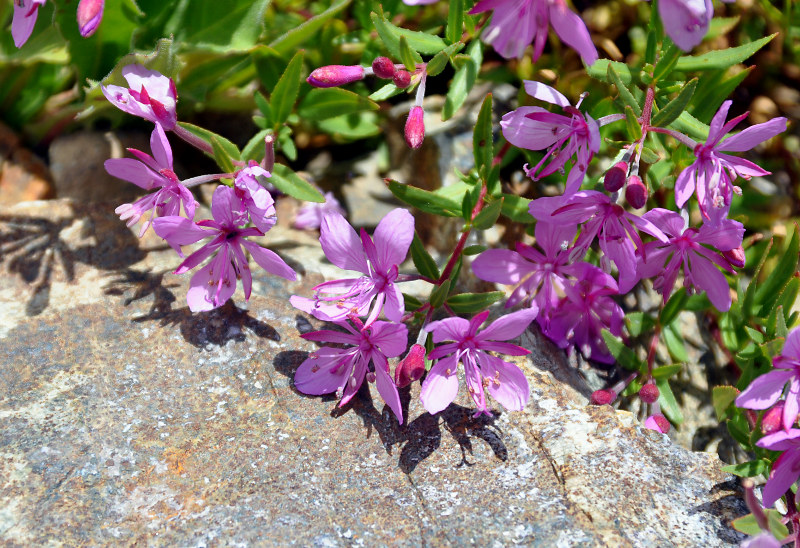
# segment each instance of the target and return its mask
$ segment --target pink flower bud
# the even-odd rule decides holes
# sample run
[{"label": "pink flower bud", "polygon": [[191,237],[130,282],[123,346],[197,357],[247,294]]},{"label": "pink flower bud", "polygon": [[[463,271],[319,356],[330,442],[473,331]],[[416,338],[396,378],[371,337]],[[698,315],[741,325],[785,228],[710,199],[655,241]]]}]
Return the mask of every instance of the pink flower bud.
[{"label": "pink flower bud", "polygon": [[624,162],[619,162],[606,172],[603,183],[605,189],[609,192],[616,192],[624,185],[627,174],[628,164]]},{"label": "pink flower bud", "polygon": [[414,344],[407,355],[399,362],[395,369],[394,379],[397,387],[402,388],[421,378],[425,371],[425,348],[419,344]]},{"label": "pink flower bud", "polygon": [[616,399],[617,395],[613,390],[607,389],[602,389],[596,391],[592,393],[590,400],[591,404],[596,405],[610,405]]},{"label": "pink flower bud", "polygon": [[405,88],[409,86],[411,82],[411,74],[407,71],[401,69],[394,73],[393,78],[393,83],[399,88]]},{"label": "pink flower bud", "polygon": [[741,268],[745,266],[745,255],[744,250],[742,245],[734,249],[722,252],[723,254],[728,261],[736,268]]},{"label": "pink flower bud", "polygon": [[655,384],[650,381],[642,386],[639,392],[639,396],[642,401],[647,404],[655,403],[658,399],[660,394],[659,390]]},{"label": "pink flower bud", "polygon": [[346,84],[363,79],[364,75],[364,68],[359,65],[329,65],[314,69],[307,79],[308,83],[315,87],[322,88],[334,87]]},{"label": "pink flower bud", "polygon": [[96,31],[100,24],[102,19],[104,7],[104,0],[80,0],[77,9],[77,20],[80,34],[85,38],[90,36]]},{"label": "pink flower bud", "polygon": [[404,134],[407,145],[413,149],[417,149],[421,146],[425,136],[424,112],[421,106],[414,106],[409,113],[405,126]]},{"label": "pink flower bud", "polygon": [[395,67],[393,62],[387,57],[380,56],[380,57],[375,58],[372,64],[372,68],[375,76],[385,79],[391,79],[395,74]]},{"label": "pink flower bud", "polygon": [[648,191],[641,178],[637,175],[633,175],[628,178],[625,194],[626,201],[635,209],[639,209],[645,206],[648,196]]},{"label": "pink flower bud", "polygon": [[645,427],[649,429],[657,431],[661,433],[668,433],[671,427],[669,421],[661,414],[654,414],[647,418],[645,422]]},{"label": "pink flower bud", "polygon": [[764,435],[769,434],[778,430],[782,427],[782,423],[784,403],[783,401],[779,401],[764,414],[761,423],[761,430]]}]

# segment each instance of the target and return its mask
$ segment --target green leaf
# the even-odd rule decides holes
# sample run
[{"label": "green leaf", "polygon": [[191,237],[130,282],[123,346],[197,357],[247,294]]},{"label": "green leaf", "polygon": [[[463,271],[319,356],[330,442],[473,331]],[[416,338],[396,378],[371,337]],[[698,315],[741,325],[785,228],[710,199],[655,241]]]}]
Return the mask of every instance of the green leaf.
[{"label": "green leaf", "polygon": [[640,117],[642,115],[642,111],[641,107],[634,97],[633,95],[623,82],[614,67],[614,63],[608,63],[607,74],[608,81],[614,84],[616,87],[623,103],[631,108],[636,115],[636,117]]},{"label": "green leaf", "polygon": [[[782,522],[783,516],[777,510],[771,509],[764,509],[766,514],[770,532],[779,540],[786,538],[789,534],[789,530]],[[736,519],[731,522],[732,527],[738,531],[751,536],[756,536],[761,533],[761,527],[752,513]]]},{"label": "green leaf", "polygon": [[670,365],[667,365],[652,369],[652,375],[654,379],[666,379],[680,372],[683,368],[683,364],[674,364]]},{"label": "green leaf", "polygon": [[439,270],[435,261],[427,251],[415,232],[410,248],[412,259],[416,268],[420,275],[427,277],[433,280],[437,280],[440,275]]},{"label": "green leaf", "polygon": [[769,468],[769,461],[758,459],[760,460],[751,461],[743,463],[724,466],[720,469],[724,472],[732,474],[741,477],[753,477],[768,472]]},{"label": "green leaf", "polygon": [[473,227],[479,230],[487,230],[495,225],[500,214],[504,199],[500,198],[484,206],[475,218],[473,222]]},{"label": "green leaf", "polygon": [[644,332],[648,332],[654,327],[655,323],[654,319],[648,314],[641,312],[633,312],[626,315],[625,318],[626,325],[629,333],[632,337],[637,337]]},{"label": "green leaf", "polygon": [[346,115],[363,111],[374,111],[379,109],[379,105],[373,101],[356,93],[340,88],[320,88],[311,90],[301,102],[298,108],[298,114],[301,118],[309,120],[322,120],[338,116]]},{"label": "green leaf", "polygon": [[614,70],[618,75],[623,84],[628,85],[632,83],[636,84],[641,82],[640,71],[636,69],[631,69],[627,64],[615,61],[611,61],[604,59],[599,59],[586,69],[588,74],[595,79],[609,83],[614,83],[609,80],[608,71],[608,66],[613,66]]},{"label": "green leaf", "polygon": [[477,255],[487,250],[488,246],[477,244],[465,247],[462,252],[463,255],[468,256]]},{"label": "green leaf", "polygon": [[252,160],[259,161],[263,158],[265,151],[265,137],[272,131],[265,129],[260,131],[250,139],[243,149],[241,154],[242,160],[247,161]]},{"label": "green leaf", "polygon": [[409,47],[407,39],[402,35],[399,40],[400,60],[408,71],[412,73],[416,70],[416,63],[415,52]]},{"label": "green leaf", "polygon": [[214,158],[219,167],[226,173],[234,173],[234,167],[233,160],[222,145],[217,137],[212,137],[211,140],[212,147],[214,154]]},{"label": "green leaf", "polygon": [[756,296],[758,289],[757,279],[769,254],[773,244],[773,240],[771,237],[765,247],[763,252],[758,260],[758,262],[752,278],[745,291],[742,301],[742,312],[745,318],[750,318],[760,311],[760,306],[756,310]]},{"label": "green leaf", "polygon": [[271,176],[270,181],[276,188],[282,192],[300,200],[319,203],[324,203],[325,199],[321,193],[312,185],[303,179],[292,170],[285,165],[276,163],[271,171]]},{"label": "green leaf", "polygon": [[764,335],[760,332],[753,328],[749,326],[744,326],[745,331],[747,332],[750,337],[756,344],[760,344],[764,342]]},{"label": "green leaf", "polygon": [[405,37],[411,49],[414,50],[414,57],[415,63],[421,63],[422,59],[418,53],[433,55],[446,48],[447,44],[440,37],[426,33],[404,29],[396,26],[386,20],[382,13],[380,15],[374,12],[371,15],[372,21],[379,36],[392,57],[398,59],[402,59],[400,48],[400,37]]},{"label": "green leaf", "polygon": [[475,82],[479,68],[482,62],[482,52],[480,40],[473,40],[467,48],[467,53],[470,59],[460,68],[456,72],[446,96],[445,104],[443,110],[443,120],[450,119],[462,105]]},{"label": "green leaf", "polygon": [[213,146],[215,141],[217,142],[217,146],[221,147],[227,155],[235,161],[241,161],[241,154],[236,145],[227,139],[213,132],[195,125],[184,122],[177,122],[180,126]]},{"label": "green leaf", "polygon": [[675,69],[686,72],[693,71],[703,71],[713,69],[726,69],[734,65],[742,62],[751,56],[774,38],[778,34],[775,33],[750,43],[741,46],[708,52],[697,56],[684,56],[679,59],[675,65]]},{"label": "green leaf", "polygon": [[688,82],[681,90],[677,97],[676,97],[655,114],[652,118],[651,125],[659,127],[664,127],[677,119],[686,108],[693,95],[698,83],[698,79],[694,78]]},{"label": "green leaf", "polygon": [[798,236],[798,228],[796,224],[790,241],[786,251],[768,277],[761,285],[756,292],[755,301],[769,311],[777,300],[780,293],[795,273],[797,271],[797,267],[800,248],[800,239]]},{"label": "green leaf", "polygon": [[730,71],[726,70],[710,71],[705,73],[701,78],[694,96],[691,112],[694,117],[701,120],[710,120],[717,111],[724,100],[728,98],[731,94],[752,71],[755,67],[750,66],[730,77],[726,77]]},{"label": "green leaf", "polygon": [[455,312],[461,314],[470,314],[484,310],[504,296],[504,292],[500,291],[480,293],[467,293],[450,296],[446,300],[447,305]]},{"label": "green leaf", "polygon": [[534,218],[530,215],[529,210],[530,199],[525,198],[515,195],[502,193],[503,201],[503,205],[501,211],[502,214],[513,221],[526,224],[530,224],[534,222]]},{"label": "green leaf", "polygon": [[373,101],[380,102],[390,98],[401,93],[405,91],[405,90],[396,86],[392,83],[388,83],[376,91],[369,95],[369,99]]},{"label": "green leaf", "polygon": [[452,44],[458,42],[461,38],[464,20],[464,0],[450,0],[449,5],[447,27],[446,26],[445,37],[446,41]]},{"label": "green leaf", "polygon": [[680,288],[671,296],[659,313],[659,323],[663,326],[669,325],[676,319],[678,315],[683,309],[688,299],[688,295],[684,288]]},{"label": "green leaf", "polygon": [[408,312],[412,312],[422,307],[422,302],[415,297],[403,293],[405,309]]},{"label": "green leaf", "polygon": [[674,68],[681,54],[681,50],[670,41],[670,43],[666,50],[656,64],[653,73],[653,79],[658,81],[669,75]]},{"label": "green leaf", "polygon": [[672,357],[676,360],[682,362],[689,362],[689,357],[684,342],[674,322],[664,328],[662,332],[666,346]]},{"label": "green leaf", "polygon": [[733,403],[740,392],[734,386],[717,386],[712,389],[712,403],[716,416],[717,420],[721,422],[725,416],[728,409]]},{"label": "green leaf", "polygon": [[473,133],[473,153],[476,167],[484,182],[487,175],[492,166],[492,162],[494,157],[493,146],[492,119],[492,94],[488,93],[485,98],[480,109]]},{"label": "green leaf", "polygon": [[441,73],[447,65],[448,60],[465,46],[463,42],[457,42],[449,46],[435,55],[426,65],[426,71],[429,76],[435,76]]},{"label": "green leaf", "polygon": [[689,112],[685,111],[679,115],[677,119],[672,122],[672,126],[679,131],[683,132],[694,139],[704,141],[708,139],[709,131],[709,126],[696,119]]},{"label": "green leaf", "polygon": [[[336,16],[350,4],[352,0],[341,0],[333,5],[322,13],[311,18],[300,25],[290,30],[269,44],[270,47],[282,55],[287,55],[297,50],[298,46],[313,36],[315,36],[322,26],[330,19]],[[222,1],[220,4],[225,5]]]},{"label": "green leaf", "polygon": [[660,393],[658,401],[660,407],[665,416],[673,423],[679,426],[684,420],[682,413],[669,384],[668,379],[659,379],[655,381]]},{"label": "green leaf", "polygon": [[[189,44],[219,53],[242,52],[256,45],[264,26],[264,15],[270,0],[228,0],[224,2],[211,2],[202,4],[202,8],[190,0],[179,0],[175,5],[163,30],[163,35],[174,34],[176,43]],[[107,4],[104,16],[109,13]],[[104,25],[108,22],[104,20]]]},{"label": "green leaf", "polygon": [[638,139],[641,135],[641,126],[638,119],[636,115],[631,107],[626,105],[624,108],[625,119],[628,132],[630,137],[634,140]]},{"label": "green leaf", "polygon": [[292,111],[297,98],[302,77],[301,74],[304,51],[301,50],[296,53],[287,66],[277,84],[273,89],[270,99],[270,107],[273,124],[277,125],[282,124],[287,120]]},{"label": "green leaf", "polygon": [[451,280],[447,279],[441,285],[434,287],[430,295],[429,301],[431,305],[434,309],[441,307],[445,300],[449,292],[451,284]]},{"label": "green leaf", "polygon": [[273,126],[275,124],[272,117],[272,110],[268,101],[261,92],[257,91],[254,97],[256,105],[266,120],[266,124],[269,126]]},{"label": "green leaf", "polygon": [[608,350],[621,366],[630,370],[639,370],[641,366],[641,362],[635,355],[631,349],[619,338],[610,333],[607,329],[602,329],[602,336]]},{"label": "green leaf", "polygon": [[434,193],[408,185],[402,184],[396,181],[390,180],[388,182],[389,189],[398,199],[423,211],[431,214],[450,217],[461,217],[461,207],[459,203],[450,199]]}]

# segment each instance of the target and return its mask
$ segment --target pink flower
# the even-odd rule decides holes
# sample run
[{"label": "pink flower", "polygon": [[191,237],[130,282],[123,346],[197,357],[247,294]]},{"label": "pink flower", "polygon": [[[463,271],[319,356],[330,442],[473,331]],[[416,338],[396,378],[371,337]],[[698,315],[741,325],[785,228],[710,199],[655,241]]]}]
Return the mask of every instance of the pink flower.
[{"label": "pink flower", "polygon": [[777,500],[787,492],[800,476],[800,430],[794,428],[764,436],[756,442],[757,446],[774,451],[784,451],[772,465],[770,477],[762,491],[762,500],[765,508],[772,507]]},{"label": "pink flower", "polygon": [[597,61],[598,56],[586,26],[578,15],[568,9],[564,0],[481,0],[468,13],[473,14],[494,10],[491,22],[482,36],[484,42],[493,46],[500,55],[506,58],[521,58],[528,44],[534,42],[533,60],[536,61],[542,54],[547,37],[550,23],[559,38],[578,52],[585,64],[590,65]]},{"label": "pink flower", "polygon": [[248,251],[259,266],[268,272],[292,281],[296,279],[296,274],[276,253],[244,239],[249,236],[264,236],[257,228],[241,228],[239,212],[244,208],[232,188],[220,184],[212,196],[212,214],[215,220],[203,220],[196,223],[183,217],[172,216],[156,219],[153,224],[155,232],[174,246],[192,244],[204,238],[212,238],[206,244],[186,258],[176,270],[175,274],[182,274],[196,267],[207,258],[214,255],[209,262],[192,276],[186,302],[192,312],[211,310],[224,304],[235,292],[237,280],[241,278],[246,300],[250,297],[252,278],[244,248]]},{"label": "pink flower", "polygon": [[567,177],[565,195],[571,195],[578,190],[583,180],[586,169],[594,154],[599,151],[600,143],[599,125],[592,117],[579,111],[576,107],[571,106],[566,97],[552,87],[533,81],[524,81],[525,89],[528,94],[538,99],[560,106],[568,115],[553,114],[540,107],[521,107],[503,116],[500,123],[504,137],[514,146],[530,150],[539,150],[548,149],[541,161],[532,170],[525,166],[526,173],[535,180],[564,169],[566,162],[575,155],[575,165]]},{"label": "pink flower", "polygon": [[98,28],[102,20],[105,0],[80,0],[77,10],[77,20],[81,36],[88,37],[92,35]]},{"label": "pink flower", "polygon": [[269,178],[272,174],[259,166],[254,160],[248,166],[240,170],[236,174],[233,188],[243,207],[239,214],[238,224],[243,225],[247,223],[248,216],[255,227],[264,234],[276,224],[276,213],[272,196],[266,188],[259,183],[257,177]]},{"label": "pink flower", "polygon": [[767,409],[777,402],[784,394],[785,386],[789,385],[783,408],[782,422],[784,429],[788,430],[792,427],[800,413],[800,327],[796,327],[789,332],[781,354],[773,359],[774,370],[755,378],[745,390],[739,394],[735,401],[736,405],[741,408],[759,410]]},{"label": "pink flower", "polygon": [[730,207],[731,198],[734,191],[741,192],[733,183],[739,175],[747,180],[753,176],[762,176],[770,173],[751,162],[722,152],[740,152],[748,150],[786,130],[787,118],[781,117],[775,118],[767,122],[753,126],[731,137],[724,136],[749,114],[745,113],[725,123],[732,102],[728,100],[723,103],[711,122],[708,140],[705,144],[697,144],[694,148],[695,162],[681,172],[675,183],[675,199],[678,207],[682,207],[696,190],[700,209],[704,217],[713,224],[718,224],[726,217]]},{"label": "pink flower", "polygon": [[375,382],[379,393],[384,401],[392,410],[401,425],[403,421],[402,409],[397,389],[389,374],[389,367],[387,359],[401,355],[407,347],[407,329],[404,325],[380,321],[376,321],[366,328],[359,320],[355,317],[356,330],[346,322],[335,322],[348,332],[322,330],[301,335],[306,340],[348,345],[352,348],[336,348],[324,346],[311,354],[299,367],[295,375],[295,387],[302,393],[314,395],[326,394],[335,392],[340,399],[339,407],[348,403],[357,392],[365,377],[371,382]]},{"label": "pink flower", "polygon": [[414,220],[411,214],[403,209],[395,209],[381,220],[374,233],[374,240],[361,228],[360,238],[346,220],[337,213],[331,213],[323,219],[320,233],[320,242],[327,259],[342,269],[362,272],[362,277],[328,281],[314,287],[316,293],[314,299],[292,296],[290,300],[293,306],[324,321],[340,321],[352,315],[362,316],[368,314],[366,325],[370,325],[383,310],[388,320],[399,321],[404,313],[404,302],[401,291],[394,284],[398,277],[398,265],[404,261],[414,234]]},{"label": "pink flower", "polygon": [[513,344],[502,342],[517,337],[525,331],[538,312],[534,304],[532,307],[509,314],[493,322],[479,333],[478,328],[488,319],[489,312],[485,311],[468,320],[458,317],[449,318],[428,324],[424,330],[433,333],[434,344],[449,340],[454,342],[435,347],[428,357],[432,360],[438,360],[429,371],[421,390],[421,400],[426,410],[432,414],[442,411],[455,399],[458,391],[457,364],[463,363],[468,391],[477,407],[476,415],[483,413],[491,415],[487,408],[484,388],[508,410],[521,410],[529,399],[529,386],[524,374],[517,366],[488,353],[492,351],[515,356],[528,355],[528,350]]},{"label": "pink flower", "polygon": [[364,67],[357,65],[328,65],[315,69],[308,77],[306,82],[315,87],[322,88],[335,87],[363,79],[365,75]]},{"label": "pink flower", "polygon": [[323,218],[329,214],[335,213],[344,217],[345,212],[331,191],[324,194],[325,203],[308,202],[304,203],[297,213],[294,223],[295,228],[303,230],[317,229],[321,226]]},{"label": "pink flower", "polygon": [[151,71],[139,64],[126,66],[122,70],[122,74],[128,83],[129,89],[114,85],[101,86],[102,91],[108,100],[118,108],[128,113],[162,125],[165,130],[171,130],[175,128],[177,121],[176,107],[177,93],[174,83],[171,79],[155,71]]},{"label": "pink flower", "polygon": [[40,6],[44,5],[46,0],[13,0],[14,9],[11,32],[16,47],[20,48],[26,43],[33,31],[38,15],[38,10]]}]

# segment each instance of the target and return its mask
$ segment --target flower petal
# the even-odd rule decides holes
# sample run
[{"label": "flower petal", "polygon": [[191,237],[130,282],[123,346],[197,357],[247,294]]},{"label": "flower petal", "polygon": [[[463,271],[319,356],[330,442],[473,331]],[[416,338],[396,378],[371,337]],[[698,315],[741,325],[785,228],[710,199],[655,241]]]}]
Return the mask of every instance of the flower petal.
[{"label": "flower petal", "polygon": [[248,250],[258,265],[270,274],[276,275],[291,281],[297,280],[297,275],[295,271],[285,263],[283,259],[274,252],[247,240],[241,240],[241,244]]},{"label": "flower petal", "polygon": [[488,391],[493,398],[509,411],[521,411],[528,402],[530,391],[528,381],[520,368],[497,357],[480,352],[477,359],[480,364],[483,376],[488,382]]},{"label": "flower petal", "polygon": [[530,308],[520,310],[504,316],[498,319],[493,322],[475,337],[476,341],[486,341],[490,340],[499,341],[514,339],[523,333],[538,314],[538,307],[533,302]]},{"label": "flower petal", "polygon": [[377,254],[378,264],[376,268],[380,271],[384,271],[392,266],[401,264],[405,259],[414,236],[414,217],[406,209],[398,208],[388,213],[379,223],[373,235],[373,239]]},{"label": "flower petal", "polygon": [[773,405],[780,397],[786,384],[794,375],[793,371],[779,370],[773,370],[754,379],[746,389],[738,395],[735,401],[736,406],[742,408],[760,410],[766,409]]},{"label": "flower petal", "polygon": [[427,411],[431,414],[435,414],[443,410],[450,405],[455,398],[458,392],[458,386],[457,363],[456,354],[439,360],[432,367],[423,383],[420,395],[420,400]]},{"label": "flower petal", "polygon": [[[378,364],[375,364],[376,387],[383,400],[392,410],[401,425],[403,424],[403,417],[402,408],[397,388],[386,370]],[[383,361],[385,362],[385,357]]]},{"label": "flower petal", "polygon": [[301,393],[313,395],[321,395],[335,392],[344,386],[350,372],[350,367],[340,363],[344,360],[352,359],[352,350],[345,350],[336,348],[322,347],[314,352],[300,365],[295,374],[294,385]]},{"label": "flower petal", "polygon": [[320,229],[320,243],[326,256],[334,265],[346,270],[353,270],[368,274],[369,270],[361,240],[352,227],[340,214],[333,212],[324,216]]},{"label": "flower petal", "polygon": [[757,145],[787,130],[787,119],[784,117],[778,117],[768,121],[752,126],[720,142],[714,149],[729,152],[738,152],[750,150]]}]

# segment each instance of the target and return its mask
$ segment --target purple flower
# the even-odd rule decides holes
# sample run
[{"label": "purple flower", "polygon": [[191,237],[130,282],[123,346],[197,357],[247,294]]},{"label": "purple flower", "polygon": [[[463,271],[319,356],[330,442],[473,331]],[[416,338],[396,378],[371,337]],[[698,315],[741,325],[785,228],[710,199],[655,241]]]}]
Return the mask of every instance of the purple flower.
[{"label": "purple flower", "polygon": [[756,442],[757,446],[774,451],[784,451],[773,464],[770,476],[762,492],[762,500],[765,508],[772,507],[777,500],[787,492],[800,476],[800,430],[793,428],[765,436]]},{"label": "purple flower", "polygon": [[740,544],[739,548],[781,548],[785,543],[778,540],[768,531],[763,531],[756,536],[748,538]]},{"label": "purple flower", "polygon": [[432,360],[438,360],[430,370],[422,386],[420,398],[426,410],[432,414],[442,411],[455,399],[458,391],[457,364],[463,363],[468,391],[477,407],[476,416],[482,413],[492,415],[487,409],[484,389],[488,389],[493,398],[509,410],[521,410],[529,399],[529,386],[524,374],[517,366],[488,353],[492,351],[515,356],[528,355],[528,350],[513,344],[502,342],[517,337],[525,331],[538,312],[535,303],[531,308],[518,311],[499,318],[479,332],[479,327],[488,318],[489,312],[485,311],[468,320],[458,317],[449,318],[428,324],[424,330],[433,333],[434,344],[449,340],[454,342],[435,347],[428,357]]},{"label": "purple flower", "polygon": [[685,227],[684,219],[678,213],[656,207],[642,216],[660,228],[669,236],[669,241],[665,243],[657,241],[645,244],[645,252],[646,261],[640,256],[638,266],[641,278],[655,277],[654,287],[663,297],[665,304],[670,295],[682,265],[684,274],[684,286],[706,292],[713,305],[720,311],[728,311],[731,305],[729,286],[724,276],[715,265],[733,273],[731,264],[722,252],[738,248],[741,244],[744,232],[744,226],[736,221],[726,219],[717,227],[703,225],[698,229]]},{"label": "purple flower", "polygon": [[115,85],[101,86],[102,91],[108,100],[118,108],[128,113],[162,125],[165,130],[171,130],[175,128],[177,121],[176,107],[177,93],[173,80],[155,71],[148,70],[140,64],[124,66],[122,73],[130,88],[119,87]]},{"label": "purple flower", "polygon": [[15,45],[19,48],[26,43],[32,33],[34,27],[38,16],[38,8],[44,4],[46,0],[13,0],[14,11],[11,30]]},{"label": "purple flower", "polygon": [[394,283],[398,276],[398,265],[404,261],[414,234],[414,220],[411,214],[403,209],[395,209],[381,220],[374,233],[374,240],[361,228],[360,238],[346,220],[337,213],[331,213],[324,218],[321,227],[320,243],[327,258],[339,268],[361,272],[361,277],[325,282],[314,287],[316,293],[314,299],[292,296],[290,300],[295,307],[325,321],[340,321],[351,315],[369,315],[365,325],[369,326],[383,310],[388,320],[399,321],[404,313],[404,301],[401,293]]},{"label": "purple flower", "polygon": [[710,123],[709,138],[705,144],[697,144],[694,148],[695,162],[681,172],[675,183],[675,196],[677,207],[682,207],[696,190],[700,209],[704,217],[713,224],[718,224],[728,214],[733,191],[742,192],[732,184],[739,175],[746,180],[753,176],[762,176],[770,173],[751,162],[722,152],[740,152],[748,150],[786,130],[786,118],[782,117],[775,118],[767,122],[753,126],[731,137],[724,138],[748,113],[743,114],[725,123],[731,103],[730,99],[724,102]]},{"label": "purple flower", "polygon": [[321,226],[323,218],[327,215],[333,213],[344,216],[345,212],[331,191],[324,194],[325,201],[323,203],[309,202],[305,202],[298,211],[294,223],[294,227],[303,230],[317,229]]},{"label": "purple flower", "polygon": [[525,89],[528,94],[538,99],[560,106],[568,115],[553,114],[540,107],[521,107],[504,115],[500,123],[504,136],[512,145],[529,150],[537,150],[548,149],[541,161],[532,170],[525,166],[526,173],[535,180],[563,169],[567,161],[575,154],[576,162],[567,179],[565,195],[572,195],[580,187],[587,167],[594,154],[599,151],[600,143],[599,125],[592,117],[579,111],[576,107],[571,106],[566,97],[552,87],[533,81],[524,81]]},{"label": "purple flower", "polygon": [[598,56],[586,26],[580,17],[568,9],[564,0],[481,0],[468,13],[473,14],[494,10],[491,22],[482,36],[484,42],[493,46],[500,55],[506,58],[521,58],[528,44],[534,42],[533,60],[536,61],[542,54],[548,34],[548,27],[550,23],[560,39],[578,52],[585,64],[590,65],[597,61]]},{"label": "purple flower", "polygon": [[375,382],[379,393],[386,404],[392,409],[400,424],[404,422],[397,388],[391,378],[387,359],[401,355],[407,349],[407,329],[405,325],[380,321],[376,321],[366,328],[356,317],[353,321],[359,329],[355,329],[346,322],[335,322],[341,327],[347,330],[347,333],[329,330],[322,330],[301,335],[305,340],[352,345],[352,348],[336,348],[324,346],[311,354],[299,367],[295,375],[295,387],[304,394],[318,395],[336,392],[337,396],[341,399],[339,406],[345,406],[357,392],[365,377],[371,382]]},{"label": "purple flower", "polygon": [[204,238],[212,238],[206,244],[186,258],[176,270],[175,274],[182,274],[196,267],[207,258],[213,255],[212,259],[193,275],[187,295],[187,301],[191,312],[211,310],[224,304],[235,292],[237,280],[241,278],[246,300],[250,297],[252,277],[244,250],[248,251],[259,266],[268,272],[292,281],[296,279],[296,273],[275,253],[245,239],[249,236],[264,236],[257,228],[240,228],[242,204],[232,188],[221,185],[216,188],[212,198],[212,214],[215,220],[203,220],[196,223],[183,217],[173,216],[158,218],[153,223],[155,232],[174,246],[192,244]]},{"label": "purple flower", "polygon": [[80,0],[77,9],[77,20],[80,34],[85,38],[91,36],[98,28],[102,20],[105,0]]},{"label": "purple flower", "polygon": [[276,224],[276,212],[274,206],[274,201],[268,190],[257,181],[258,176],[269,178],[271,174],[252,160],[248,166],[240,170],[236,174],[233,188],[243,207],[238,213],[238,224],[243,225],[247,223],[248,216],[255,227],[265,234]]},{"label": "purple flower", "polygon": [[781,354],[773,359],[774,370],[755,378],[750,384],[735,400],[736,405],[741,408],[759,410],[767,409],[777,402],[783,395],[785,386],[788,382],[789,387],[783,409],[782,421],[784,429],[789,430],[795,422],[800,411],[800,327],[796,327],[789,332]]},{"label": "purple flower", "polygon": [[131,182],[148,191],[158,189],[131,204],[123,204],[114,210],[122,220],[126,220],[129,227],[137,223],[144,214],[151,212],[150,218],[142,225],[139,235],[141,237],[150,225],[154,216],[174,216],[180,214],[180,204],[183,203],[186,214],[190,219],[194,217],[196,202],[190,191],[180,182],[173,170],[173,161],[171,148],[163,128],[157,123],[151,135],[150,143],[153,156],[135,149],[127,149],[139,159],[126,158],[106,160],[104,164],[106,171],[113,176]]}]

